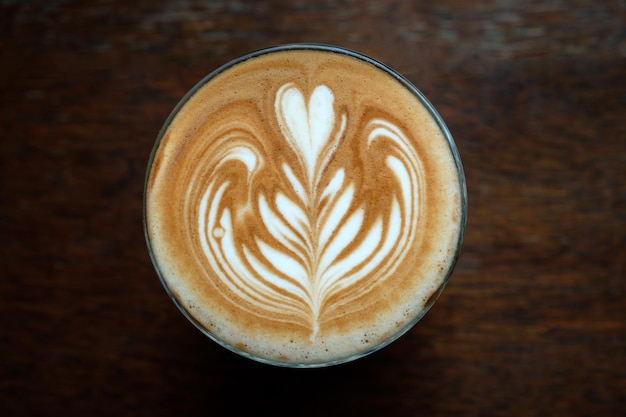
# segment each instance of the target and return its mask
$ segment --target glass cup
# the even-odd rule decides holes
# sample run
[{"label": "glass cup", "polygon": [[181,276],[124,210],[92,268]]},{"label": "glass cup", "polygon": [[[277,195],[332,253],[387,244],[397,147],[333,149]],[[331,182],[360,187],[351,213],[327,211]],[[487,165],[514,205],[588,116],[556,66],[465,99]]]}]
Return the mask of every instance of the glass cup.
[{"label": "glass cup", "polygon": [[[150,256],[156,271],[168,295],[184,316],[203,333],[218,344],[244,357],[264,363],[279,366],[305,368],[323,367],[347,362],[357,359],[372,353],[386,346],[404,334],[416,324],[430,308],[442,292],[448,281],[460,252],[464,235],[467,213],[467,199],[465,179],[459,155],[452,137],[444,122],[433,106],[421,92],[406,79],[387,66],[371,58],[356,52],[335,46],[312,44],[294,44],[278,46],[250,53],[232,61],[210,73],[187,93],[170,114],[160,132],[150,156],[145,182],[143,206],[143,216],[145,236]],[[455,201],[448,204],[455,210],[456,215],[451,218],[449,227],[454,231],[453,238],[449,238],[441,245],[448,249],[446,253],[439,261],[441,265],[426,297],[421,292],[418,297],[423,297],[418,308],[413,308],[410,317],[406,317],[400,324],[396,324],[392,330],[386,329],[377,340],[369,344],[365,343],[361,340],[354,343],[353,347],[341,340],[341,336],[333,336],[332,341],[325,341],[325,348],[329,353],[325,356],[314,359],[307,359],[305,354],[285,358],[290,355],[278,355],[274,356],[249,348],[247,343],[236,343],[237,338],[230,338],[215,330],[216,327],[224,327],[229,321],[233,321],[240,315],[246,315],[245,320],[249,321],[258,316],[267,316],[273,311],[280,309],[282,305],[289,305],[292,311],[275,321],[274,327],[268,325],[268,328],[281,327],[281,323],[286,323],[285,328],[293,325],[294,333],[309,319],[301,318],[302,323],[297,322],[297,317],[306,316],[303,312],[317,311],[317,317],[323,317],[326,306],[340,294],[341,287],[337,284],[337,289],[333,296],[328,295],[325,299],[316,292],[318,298],[323,299],[325,304],[312,302],[314,290],[305,290],[309,287],[286,275],[287,268],[279,262],[291,262],[295,259],[304,259],[306,256],[286,258],[282,255],[271,255],[276,252],[265,247],[263,242],[280,240],[289,234],[295,237],[294,230],[300,230],[297,225],[284,231],[284,236],[279,235],[277,231],[271,232],[272,227],[267,228],[273,236],[257,238],[257,245],[249,245],[248,249],[236,256],[231,254],[237,249],[229,250],[223,242],[225,240],[223,236],[229,236],[229,230],[233,231],[232,239],[237,239],[236,228],[224,230],[214,225],[211,233],[202,234],[204,230],[208,230],[208,226],[200,221],[196,224],[192,222],[188,232],[182,230],[188,228],[181,222],[180,227],[176,225],[176,220],[184,217],[169,216],[168,210],[173,210],[172,206],[183,207],[192,206],[196,208],[187,210],[188,213],[197,213],[199,209],[206,219],[211,217],[207,209],[203,212],[201,207],[216,206],[216,210],[220,207],[217,203],[213,204],[220,194],[216,192],[212,194],[206,191],[206,198],[194,197],[196,201],[204,202],[204,206],[199,203],[188,204],[184,200],[195,193],[202,194],[208,187],[208,179],[203,180],[202,186],[198,186],[193,180],[185,179],[185,175],[193,177],[194,173],[199,173],[205,171],[190,166],[189,172],[186,172],[184,161],[174,161],[173,156],[178,152],[185,153],[185,141],[181,140],[176,146],[170,144],[174,136],[185,136],[177,131],[196,132],[199,124],[204,126],[202,116],[212,117],[210,111],[201,109],[205,101],[198,99],[202,91],[213,88],[211,95],[211,100],[218,100],[222,90],[226,95],[226,90],[230,91],[231,89],[212,87],[214,84],[220,86],[225,83],[233,69],[236,70],[259,58],[278,56],[289,58],[290,54],[301,54],[292,56],[295,59],[309,52],[313,53],[320,52],[330,54],[340,60],[346,58],[373,74],[384,75],[401,89],[413,96],[422,107],[418,112],[416,109],[416,117],[424,118],[424,113],[430,118],[429,122],[438,132],[435,139],[441,142],[437,152],[448,155],[449,159],[447,167],[454,171],[448,178],[440,181],[449,181],[445,185],[453,189],[451,195],[456,196]],[[345,135],[351,131],[350,122],[355,118],[349,117],[340,120],[336,115],[340,110],[339,101],[335,102],[331,101],[329,94],[341,95],[333,91],[322,88],[317,89],[313,92],[308,92],[311,96],[308,105],[304,101],[304,110],[293,110],[303,103],[302,96],[294,86],[277,91],[272,114],[264,114],[258,117],[251,113],[249,118],[262,121],[276,117],[280,123],[272,125],[277,129],[281,130],[275,135],[291,138],[288,142],[289,146],[283,147],[292,153],[299,155],[289,167],[300,166],[300,180],[293,180],[295,169],[288,169],[281,172],[288,176],[291,172],[291,178],[286,181],[291,182],[295,190],[299,187],[306,188],[306,183],[310,184],[315,182],[312,178],[317,178],[320,184],[332,183],[330,176],[324,177],[327,171],[331,170],[334,156],[328,158],[322,145],[317,147],[311,138],[308,148],[301,143],[307,142],[296,138],[297,122],[292,121],[303,115],[308,116],[309,126],[316,122],[325,114],[331,114],[335,116],[335,121],[328,125],[334,133],[337,129]],[[211,147],[199,148],[203,150],[196,159],[188,158],[187,161],[194,161],[199,158],[204,158],[209,161],[207,171],[218,172],[216,167],[224,161],[235,158],[241,164],[247,164],[249,170],[257,169],[255,156],[251,144],[242,144],[240,148],[233,150],[234,148],[218,157],[212,157],[210,153]],[[220,281],[201,290],[194,289],[194,286],[203,285],[203,280],[197,277],[203,273],[197,273],[198,269],[190,268],[189,277],[185,277],[187,267],[176,266],[178,254],[186,256],[190,252],[198,252],[195,256],[185,260],[180,263],[199,262],[213,267],[207,267],[209,271],[217,270],[218,272],[210,272],[206,275],[214,278],[205,278]],[[391,125],[377,119],[378,123],[369,134],[374,135],[374,131],[382,133],[386,140],[391,143],[393,138],[399,144],[395,147],[400,149],[404,146],[402,140],[403,135],[401,130],[395,130]],[[370,277],[363,273],[355,278],[351,278],[356,282],[350,290],[360,296],[353,296],[352,303],[358,303],[364,299],[372,305],[378,305],[373,295],[377,292],[370,290],[359,293],[357,289],[358,279],[369,282]],[[424,237],[411,229],[420,225],[419,221],[407,217],[406,222],[404,218],[400,221],[402,229],[407,229],[404,233],[400,231],[398,242],[405,236],[412,236],[413,241],[423,241]],[[282,292],[275,290],[277,299],[283,299],[284,303],[276,301],[269,296],[268,306],[253,306],[248,308],[241,303],[255,303],[258,298],[267,296],[257,291],[264,291],[271,285],[276,284]],[[259,283],[255,281],[248,285],[252,289],[246,290],[248,283],[245,279],[248,275],[263,275],[265,270],[272,268],[272,264],[277,270],[272,272],[271,278]],[[214,306],[222,311],[230,309],[235,311],[217,326],[212,317],[217,313],[210,311]],[[415,197],[417,187],[410,186],[403,188],[395,188],[405,190],[407,195],[413,196],[407,197],[399,191],[397,191],[404,196],[397,201],[418,201],[419,197]],[[326,323],[331,321],[325,321],[321,320],[312,326],[311,338],[315,338],[317,334],[323,334]],[[402,265],[413,257],[416,253],[406,252],[403,258],[398,254],[394,265]],[[415,178],[420,177],[423,181],[430,182],[430,176],[419,172],[411,177],[410,168],[401,172],[409,172],[405,178]],[[343,76],[348,77],[352,75],[348,70],[343,74],[335,68],[333,77],[335,81]],[[212,293],[222,291],[224,287],[226,296],[220,296],[215,303],[211,302]],[[244,96],[231,95],[223,100],[230,100],[229,103],[234,103],[238,100],[244,100]],[[394,217],[390,215],[385,227],[387,231],[393,229]],[[406,214],[412,206],[405,204],[403,210],[397,211],[396,217]],[[192,293],[206,291],[206,298],[194,298]],[[293,239],[285,239],[285,245],[293,244],[296,251],[305,244],[299,246],[293,243]],[[316,160],[311,155],[315,156],[320,164],[326,163],[323,170],[309,160]],[[387,165],[392,166],[390,161],[402,160],[402,156],[387,158]],[[339,346],[338,342],[343,344],[337,355],[333,355],[333,346]],[[254,261],[263,254],[267,255],[267,259],[259,262],[257,267]],[[177,187],[168,185],[157,188],[157,184],[170,182],[177,183]],[[263,200],[259,199],[249,207],[262,207]],[[393,272],[383,276],[385,280],[395,279]],[[381,250],[386,246],[382,244],[376,246],[373,255],[374,259],[377,250]],[[300,269],[296,262],[293,266],[294,276]],[[237,276],[237,280],[231,280],[227,275],[231,272]],[[408,155],[417,155],[419,151],[408,149]],[[316,99],[322,110],[313,110]],[[377,264],[377,268],[392,270],[390,264],[384,267]],[[324,131],[324,128],[310,127],[310,131]],[[346,101],[343,108],[351,109],[352,103]],[[189,181],[188,185],[182,192],[179,184],[188,184],[184,181]],[[209,255],[203,255],[202,251],[196,251],[199,247],[204,248]],[[247,254],[254,249],[258,252],[256,257]],[[189,250],[178,250],[185,245],[191,245]],[[222,282],[212,276],[222,274]],[[353,214],[351,218],[356,223],[359,217]],[[346,255],[339,260],[345,262],[350,256]],[[306,66],[306,58],[297,65]],[[385,297],[393,296],[394,293],[383,293]],[[337,315],[335,321],[342,320],[343,316]],[[329,141],[334,140],[332,134],[328,134]],[[210,128],[205,135],[212,137]],[[296,236],[301,239],[305,234],[304,232]],[[258,84],[260,89],[267,88],[262,84]],[[215,125],[216,132],[223,128]],[[351,239],[358,241],[360,234]],[[241,306],[241,314],[237,313],[238,306]],[[437,246],[437,242],[431,242],[430,246]],[[334,178],[337,182],[340,175],[336,174]],[[228,123],[238,123],[235,118]],[[249,114],[241,111],[239,116]],[[252,149],[252,153],[248,154],[246,149]],[[386,184],[382,178],[380,178],[381,184]],[[316,111],[318,117],[311,116]],[[174,170],[175,165],[179,165],[178,170]],[[430,168],[432,172],[436,172],[436,168]],[[363,179],[363,184],[367,184],[367,179]],[[178,190],[168,194],[168,190]],[[162,220],[170,217],[175,220]],[[439,219],[440,224],[445,224],[443,220]],[[273,80],[279,76],[266,79]],[[344,171],[337,168],[335,172]],[[160,198],[152,197],[159,194]],[[356,326],[363,325],[360,321]],[[193,165],[198,162],[188,162]],[[376,285],[370,283],[370,288]],[[240,286],[246,287],[240,291]],[[231,293],[238,293],[235,295],[227,295]],[[405,166],[412,166],[410,162]],[[323,201],[319,197],[316,201]],[[355,318],[360,315],[354,313]],[[251,326],[248,330],[252,329],[256,326]],[[293,85],[289,82],[284,85]],[[155,188],[160,191],[151,191]],[[246,332],[240,329],[235,331]],[[223,141],[225,148],[227,142]],[[299,190],[305,194],[307,191]],[[327,200],[332,197],[325,196]],[[166,248],[179,248],[171,250]],[[335,148],[339,146],[337,141]],[[419,163],[413,165],[419,167]],[[163,169],[165,165],[169,169]],[[291,200],[297,200],[293,196]],[[266,275],[270,277],[270,271]],[[290,251],[284,252],[289,255]],[[382,276],[377,278],[383,280]],[[316,289],[315,285],[310,287]],[[192,295],[181,295],[188,293]],[[402,183],[402,180],[395,183]],[[279,99],[279,94],[283,94]],[[215,139],[215,144],[219,140]],[[426,164],[422,160],[421,164]],[[412,247],[407,244],[407,248]],[[237,263],[238,258],[241,262]],[[343,327],[346,323],[342,322]],[[340,136],[339,132],[336,136]],[[210,219],[206,221],[210,223]]]}]

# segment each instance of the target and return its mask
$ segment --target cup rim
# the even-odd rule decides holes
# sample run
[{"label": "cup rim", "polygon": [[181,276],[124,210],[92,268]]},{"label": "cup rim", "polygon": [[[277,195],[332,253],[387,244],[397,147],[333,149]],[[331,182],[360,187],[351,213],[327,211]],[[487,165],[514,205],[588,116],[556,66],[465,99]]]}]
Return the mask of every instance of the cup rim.
[{"label": "cup rim", "polygon": [[[419,322],[435,303],[447,285],[460,255],[465,235],[468,208],[466,179],[460,156],[455,142],[445,122],[433,105],[421,91],[406,78],[389,66],[362,53],[343,47],[320,43],[289,43],[256,50],[245,54],[222,65],[210,72],[194,85],[179,101],[167,117],[158,134],[149,156],[144,181],[142,200],[142,221],[145,240],[152,265],[165,291],[185,318],[207,337],[217,344],[238,355],[264,364],[288,368],[323,368],[355,361],[384,348],[403,336]],[[148,229],[147,192],[154,161],[164,136],[173,120],[179,112],[196,92],[218,75],[232,67],[250,59],[277,52],[307,50],[330,52],[352,57],[374,66],[391,76],[414,95],[433,118],[445,139],[455,163],[458,177],[461,215],[459,222],[459,235],[451,262],[439,288],[435,291],[419,314],[389,338],[367,350],[345,357],[323,362],[283,362],[258,356],[237,348],[220,339],[208,331],[205,326],[192,316],[172,292],[163,276],[153,251]]]}]

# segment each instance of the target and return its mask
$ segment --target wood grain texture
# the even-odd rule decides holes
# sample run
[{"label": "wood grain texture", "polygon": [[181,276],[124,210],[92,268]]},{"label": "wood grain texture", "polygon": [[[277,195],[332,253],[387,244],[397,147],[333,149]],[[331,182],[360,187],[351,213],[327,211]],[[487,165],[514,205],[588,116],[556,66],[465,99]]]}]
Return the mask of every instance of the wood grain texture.
[{"label": "wood grain texture", "polygon": [[[581,416],[620,416],[626,414],[626,256],[626,64],[626,8],[623,1],[396,1],[112,1],[1,1],[0,6],[0,258],[3,273],[0,282],[0,412],[4,415],[125,415],[242,414],[253,404],[260,414],[319,415],[333,409],[347,415]],[[145,246],[141,219],[143,182],[148,156],[162,123],[183,94],[212,69],[249,51],[277,44],[306,41],[336,44],[363,52],[397,69],[426,94],[441,113],[456,140],[466,171],[470,209],[464,248],[448,288],[423,321],[396,343],[361,361],[325,370],[303,371],[270,368],[237,357],[210,342],[186,322],[167,297],[152,268]]]}]

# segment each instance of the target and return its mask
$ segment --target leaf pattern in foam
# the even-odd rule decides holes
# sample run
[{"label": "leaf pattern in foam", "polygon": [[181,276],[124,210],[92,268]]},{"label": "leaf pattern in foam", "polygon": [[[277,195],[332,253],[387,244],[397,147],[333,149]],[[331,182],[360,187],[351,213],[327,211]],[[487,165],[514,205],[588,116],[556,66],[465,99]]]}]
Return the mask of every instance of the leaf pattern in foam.
[{"label": "leaf pattern in foam", "polygon": [[[296,172],[285,162],[278,173],[284,175],[291,190],[275,190],[272,197],[258,194],[257,205],[260,222],[254,226],[265,229],[266,235],[257,234],[251,248],[236,239],[231,209],[240,211],[234,213],[235,222],[244,224],[248,215],[254,215],[251,202],[240,207],[225,207],[226,195],[231,183],[218,176],[212,178],[199,206],[199,228],[202,247],[214,273],[231,291],[253,306],[255,314],[278,314],[279,319],[310,327],[314,339],[322,322],[323,308],[331,312],[359,296],[391,275],[412,242],[417,212],[417,193],[420,182],[420,162],[408,139],[398,127],[383,119],[373,119],[366,127],[367,142],[370,146],[377,140],[387,141],[393,149],[385,160],[385,167],[397,180],[398,190],[390,196],[390,206],[387,216],[374,217],[374,222],[365,230],[365,206],[356,203],[354,183],[347,183],[344,168],[338,167],[324,189],[320,190],[323,173],[346,128],[347,115],[341,114],[338,129],[333,135],[335,120],[332,91],[327,86],[317,86],[306,103],[302,93],[293,82],[278,89],[275,102],[275,112],[282,134],[301,165]],[[214,160],[215,171],[225,163],[232,161],[243,162],[238,166],[247,171],[248,199],[254,194],[252,190],[255,174],[263,165],[263,155],[251,140],[226,132],[218,142],[221,146]],[[339,292],[343,294],[330,305],[326,301]],[[295,172],[304,174],[299,179]]]}]

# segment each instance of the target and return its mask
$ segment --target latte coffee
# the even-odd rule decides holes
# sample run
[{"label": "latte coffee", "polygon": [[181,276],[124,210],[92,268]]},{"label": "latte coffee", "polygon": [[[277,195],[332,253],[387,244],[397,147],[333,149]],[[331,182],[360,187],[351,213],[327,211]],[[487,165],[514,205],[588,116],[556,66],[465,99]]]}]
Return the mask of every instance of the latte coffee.
[{"label": "latte coffee", "polygon": [[463,237],[466,214],[466,192],[461,164],[452,138],[438,114],[418,90],[389,68],[360,54],[335,47],[315,45],[290,45],[254,52],[211,73],[184,98],[165,123],[151,156],[144,195],[144,221],[149,251],[163,285],[183,314],[204,333],[225,347],[251,359],[280,366],[303,367],[327,366],[352,360],[378,350],[409,330],[425,313],[443,290],[457,258]]}]

